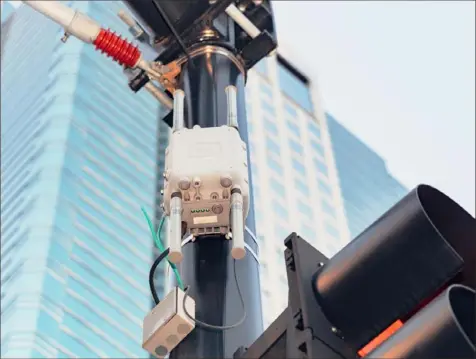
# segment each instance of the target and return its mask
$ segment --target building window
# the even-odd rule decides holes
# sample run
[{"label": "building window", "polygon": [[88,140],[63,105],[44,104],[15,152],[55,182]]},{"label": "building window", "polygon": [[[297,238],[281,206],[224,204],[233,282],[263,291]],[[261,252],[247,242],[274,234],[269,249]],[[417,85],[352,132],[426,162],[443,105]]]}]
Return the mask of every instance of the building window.
[{"label": "building window", "polygon": [[317,123],[314,122],[314,120],[309,120],[308,123],[308,128],[310,133],[311,133],[319,139],[321,138],[321,133]]},{"label": "building window", "polygon": [[299,212],[307,217],[307,218],[312,219],[313,217],[313,212],[311,208],[312,207],[310,207],[301,201],[298,201],[298,204],[297,204]]},{"label": "building window", "polygon": [[318,186],[319,190],[323,192],[328,195],[332,196],[332,190],[330,186],[326,183],[320,179],[318,179]]},{"label": "building window", "polygon": [[[280,240],[284,240],[286,238],[290,235],[290,231],[280,225],[276,225],[275,228],[275,233]],[[282,249],[278,249],[278,251],[282,256],[283,254],[283,253]],[[281,242],[282,244],[282,241]]]},{"label": "building window", "polygon": [[325,157],[325,152],[323,146],[319,143],[313,140],[310,141],[312,149],[315,150],[318,154],[319,152],[320,156]]},{"label": "building window", "polygon": [[309,226],[303,224],[301,227],[302,236],[305,240],[309,241],[313,241],[315,238],[315,230]]},{"label": "building window", "polygon": [[252,134],[254,129],[254,125],[250,122],[248,122],[247,125],[248,133],[251,135]]},{"label": "building window", "polygon": [[284,107],[285,111],[286,114],[290,116],[290,117],[294,119],[295,118],[298,116],[297,111],[294,106],[288,103],[285,103]]},{"label": "building window", "polygon": [[323,212],[333,217],[336,217],[336,213],[334,207],[330,204],[329,204],[327,200],[324,199],[321,201],[322,205]]},{"label": "building window", "polygon": [[274,135],[278,135],[278,129],[275,123],[274,123],[270,120],[266,118],[264,120],[264,127],[267,132]]},{"label": "building window", "polygon": [[333,237],[337,239],[339,239],[339,231],[332,225],[328,223],[326,223],[325,226],[326,232],[332,236]]},{"label": "building window", "polygon": [[283,177],[284,173],[283,169],[279,163],[273,159],[269,156],[267,157],[268,161],[268,166],[279,175]]},{"label": "building window", "polygon": [[267,63],[266,59],[264,59],[262,60],[256,64],[255,63],[254,69],[261,74],[265,76],[268,76],[268,70]]},{"label": "building window", "polygon": [[266,147],[269,152],[274,153],[278,155],[280,155],[280,149],[279,145],[270,138],[268,137],[266,137]]},{"label": "building window", "polygon": [[253,178],[257,178],[259,174],[259,171],[257,166],[253,161],[251,164],[251,169]]},{"label": "building window", "polygon": [[264,224],[264,222],[265,222],[263,217],[261,213],[261,211],[256,211],[255,214],[255,219],[256,225],[257,227]]},{"label": "building window", "polygon": [[305,196],[310,196],[310,192],[308,186],[302,181],[296,178],[295,177],[295,181],[294,179],[296,189],[300,192]]},{"label": "building window", "polygon": [[255,157],[257,151],[255,150],[257,150],[255,144],[253,142],[249,142],[248,146],[249,154],[250,154],[250,158],[254,158],[254,155]]},{"label": "building window", "polygon": [[281,61],[278,65],[278,73],[280,85],[281,90],[290,98],[294,101],[305,110],[309,112],[313,111],[311,99],[308,85],[305,79],[300,76],[298,76],[296,72],[291,70],[291,68],[287,66]]},{"label": "building window", "polygon": [[322,174],[327,177],[328,177],[328,169],[326,164],[321,161],[317,159],[313,159],[314,164],[318,173]]},{"label": "building window", "polygon": [[300,137],[300,130],[298,126],[290,121],[291,120],[287,120],[286,123],[288,128],[292,133],[298,137]]},{"label": "building window", "polygon": [[272,104],[271,104],[266,101],[262,101],[262,108],[264,112],[270,115],[274,118],[276,116],[275,109]]},{"label": "building window", "polygon": [[290,139],[289,141],[289,145],[292,151],[299,155],[303,155],[304,153],[304,149],[302,145],[295,141]]},{"label": "building window", "polygon": [[265,94],[269,97],[272,98],[273,96],[272,88],[269,85],[262,82],[261,82],[260,86],[261,90],[261,92]]},{"label": "building window", "polygon": [[292,161],[293,169],[297,171],[300,175],[304,176],[306,175],[306,171],[304,165],[299,162],[298,160],[294,159],[292,159]]},{"label": "building window", "polygon": [[288,218],[288,213],[286,209],[279,203],[275,200],[273,200],[272,203],[272,207],[275,213],[282,219],[287,220]]},{"label": "building window", "polygon": [[273,178],[271,178],[270,181],[270,186],[280,197],[285,198],[285,188],[283,185]]}]

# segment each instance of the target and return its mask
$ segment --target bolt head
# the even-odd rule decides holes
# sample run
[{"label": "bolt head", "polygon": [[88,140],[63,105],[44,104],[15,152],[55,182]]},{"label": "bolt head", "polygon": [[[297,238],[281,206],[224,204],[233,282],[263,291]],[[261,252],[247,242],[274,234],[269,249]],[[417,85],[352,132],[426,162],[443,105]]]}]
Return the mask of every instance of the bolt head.
[{"label": "bolt head", "polygon": [[189,189],[191,184],[190,180],[188,178],[184,178],[180,180],[178,185],[181,190],[185,191]]},{"label": "bolt head", "polygon": [[230,175],[223,175],[222,177],[221,175],[220,182],[221,186],[225,188],[229,188],[232,184],[232,179]]},{"label": "bolt head", "polygon": [[195,177],[193,180],[193,185],[195,188],[199,188],[201,185],[201,179],[199,177]]},{"label": "bolt head", "polygon": [[223,211],[223,206],[219,204],[220,205],[213,205],[212,208],[212,212],[217,215],[222,213]]}]

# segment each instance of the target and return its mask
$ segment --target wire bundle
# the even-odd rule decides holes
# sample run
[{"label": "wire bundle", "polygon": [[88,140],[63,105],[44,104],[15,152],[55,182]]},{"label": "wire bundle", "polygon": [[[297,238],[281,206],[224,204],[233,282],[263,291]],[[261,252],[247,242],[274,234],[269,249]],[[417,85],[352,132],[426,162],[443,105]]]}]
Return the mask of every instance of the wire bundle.
[{"label": "wire bundle", "polygon": [[[161,262],[161,261],[167,257],[169,253],[169,248],[165,249],[165,247],[161,239],[161,234],[165,221],[165,216],[162,217],[156,234],[154,230],[152,222],[146,212],[144,208],[141,209],[148,223],[149,228],[155,243],[161,253],[157,259],[154,262],[149,273],[149,283],[151,292],[153,297],[156,304],[158,304],[160,301],[157,294],[153,280],[156,268]],[[184,290],[183,282],[177,268],[175,264],[168,261],[175,275],[178,284],[181,289]]]},{"label": "wire bundle", "polygon": [[[183,300],[183,306],[185,314],[200,327],[212,330],[222,331],[235,328],[242,324],[246,319],[247,314],[246,311],[243,295],[240,289],[237,276],[236,265],[236,260],[234,259],[233,267],[234,269],[234,277],[238,293],[243,309],[243,314],[240,320],[233,325],[223,326],[218,326],[209,324],[196,319],[191,315],[190,315],[185,306],[186,300],[189,294],[190,286],[184,287],[182,279],[175,264],[167,260],[174,272],[178,285],[185,293]],[[154,261],[149,273],[149,286],[156,305],[160,303],[160,300],[157,294],[154,283],[154,275],[157,267],[168,255],[170,251],[169,247],[166,250],[161,239],[161,234],[165,220],[165,216],[162,217],[156,234],[154,230],[152,222],[144,208],[141,208],[146,219],[153,238],[156,245],[161,253],[158,258]]]}]

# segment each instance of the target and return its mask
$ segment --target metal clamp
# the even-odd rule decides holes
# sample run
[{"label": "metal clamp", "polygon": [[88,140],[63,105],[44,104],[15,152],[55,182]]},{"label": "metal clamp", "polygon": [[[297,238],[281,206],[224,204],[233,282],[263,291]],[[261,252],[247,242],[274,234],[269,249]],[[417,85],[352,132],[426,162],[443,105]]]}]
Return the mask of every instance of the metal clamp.
[{"label": "metal clamp", "polygon": [[[252,255],[259,265],[260,265],[260,261],[258,256],[256,252],[245,242],[244,246],[247,251]],[[194,237],[191,233],[189,236],[185,238],[182,242],[182,246],[194,241]],[[246,230],[255,241],[256,241],[256,238],[252,232],[250,231],[248,227],[245,227]]]}]

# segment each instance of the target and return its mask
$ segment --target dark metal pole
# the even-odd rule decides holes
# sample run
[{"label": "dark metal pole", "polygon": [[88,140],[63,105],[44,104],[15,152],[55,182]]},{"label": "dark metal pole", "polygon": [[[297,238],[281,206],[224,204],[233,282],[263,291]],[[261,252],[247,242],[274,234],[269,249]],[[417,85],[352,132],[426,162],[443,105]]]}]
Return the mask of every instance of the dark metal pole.
[{"label": "dark metal pole", "polygon": [[[213,127],[227,124],[227,105],[225,88],[230,85],[236,86],[238,94],[237,98],[239,131],[244,143],[248,143],[245,100],[244,96],[245,72],[232,54],[222,47],[204,46],[192,52],[192,64],[185,64],[181,74],[180,87],[184,90],[186,103],[185,118],[186,127],[190,128],[197,124],[203,127]],[[183,246],[183,257],[180,268],[184,284],[190,286],[190,295],[196,300],[196,319],[217,326],[227,326],[238,322],[243,314],[240,300],[235,282],[233,260],[230,254],[231,244],[224,236],[205,236]],[[246,312],[246,320],[239,327],[223,331],[211,330],[197,326],[193,332],[171,352],[171,359],[194,358],[231,358],[236,350],[241,346],[250,346],[263,331],[259,276],[259,263],[249,250],[245,258],[236,262],[237,277],[244,300]],[[258,250],[256,241],[250,233],[255,233],[254,208],[252,195],[250,196],[250,211],[247,218],[246,225],[249,230],[245,232],[245,242],[256,255]],[[250,195],[251,195],[252,181],[250,173]]]}]

